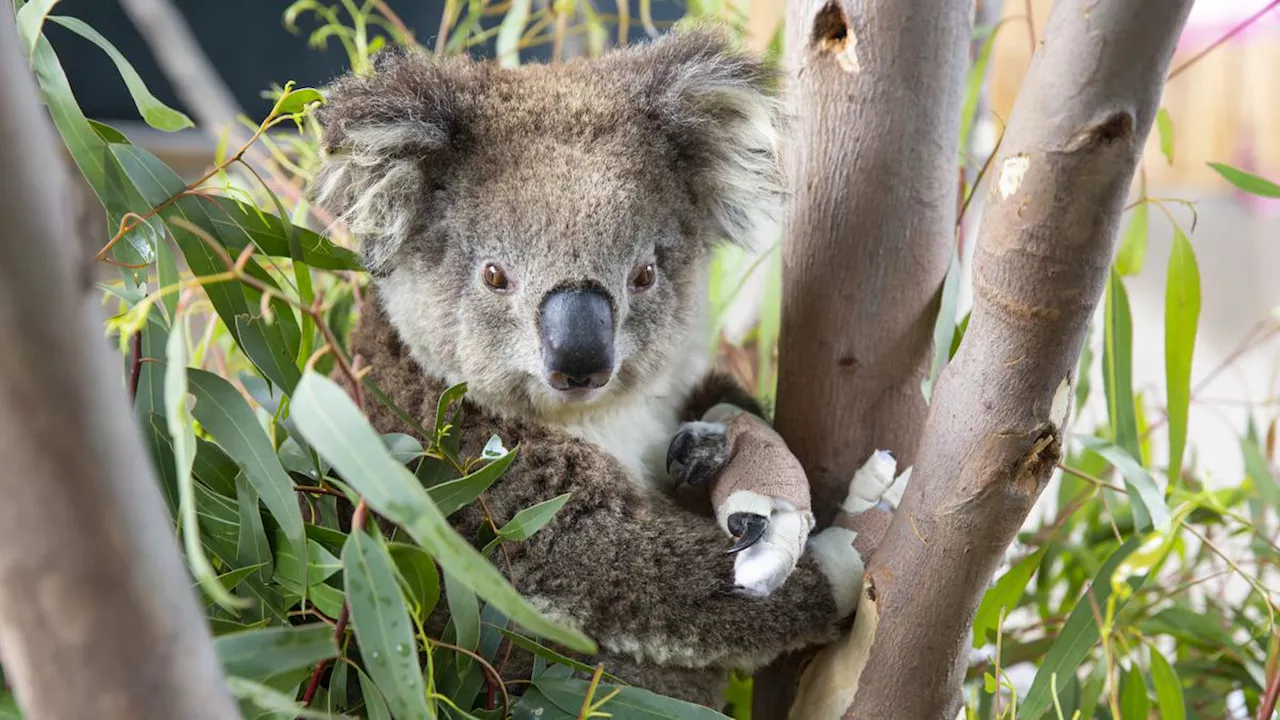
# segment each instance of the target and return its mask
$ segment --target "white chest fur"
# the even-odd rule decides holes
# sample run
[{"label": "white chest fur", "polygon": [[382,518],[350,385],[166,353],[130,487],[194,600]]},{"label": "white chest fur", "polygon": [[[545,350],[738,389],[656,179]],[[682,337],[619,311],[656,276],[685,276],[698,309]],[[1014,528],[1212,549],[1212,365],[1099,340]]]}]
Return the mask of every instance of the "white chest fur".
[{"label": "white chest fur", "polygon": [[679,424],[679,409],[684,399],[683,395],[674,394],[660,397],[639,397],[629,398],[579,418],[562,421],[558,426],[566,432],[593,444],[614,456],[628,472],[633,482],[645,487],[657,489],[665,488],[668,483],[665,471],[666,452]]}]

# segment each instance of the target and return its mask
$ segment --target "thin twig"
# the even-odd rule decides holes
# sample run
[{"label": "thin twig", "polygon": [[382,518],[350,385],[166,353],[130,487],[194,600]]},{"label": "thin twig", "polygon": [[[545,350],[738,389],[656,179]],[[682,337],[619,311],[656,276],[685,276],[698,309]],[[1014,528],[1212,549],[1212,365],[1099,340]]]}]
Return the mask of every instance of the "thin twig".
[{"label": "thin twig", "polygon": [[1213,51],[1249,27],[1266,14],[1280,5],[1280,0],[1273,0],[1268,5],[1242,22],[1206,48],[1178,66],[1168,74],[1166,81],[1171,80],[1192,66]]}]

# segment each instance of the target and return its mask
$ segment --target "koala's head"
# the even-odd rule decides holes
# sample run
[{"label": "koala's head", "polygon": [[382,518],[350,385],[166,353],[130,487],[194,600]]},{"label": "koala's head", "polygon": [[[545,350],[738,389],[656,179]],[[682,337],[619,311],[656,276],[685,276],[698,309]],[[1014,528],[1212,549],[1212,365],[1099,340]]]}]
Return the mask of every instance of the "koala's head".
[{"label": "koala's head", "polygon": [[650,44],[612,52],[598,59],[506,69],[464,58],[439,59],[421,54],[388,54],[368,76],[339,79],[321,112],[325,161],[315,183],[317,201],[344,220],[361,242],[363,256],[391,322],[422,365],[450,382],[468,381],[468,396],[495,409],[544,414],[602,406],[629,393],[666,393],[693,353],[705,353],[702,319],[709,254],[718,240],[756,246],[775,229],[782,183],[777,158],[778,126],[772,74],[758,59],[737,52],[723,32],[705,28],[674,33]]}]

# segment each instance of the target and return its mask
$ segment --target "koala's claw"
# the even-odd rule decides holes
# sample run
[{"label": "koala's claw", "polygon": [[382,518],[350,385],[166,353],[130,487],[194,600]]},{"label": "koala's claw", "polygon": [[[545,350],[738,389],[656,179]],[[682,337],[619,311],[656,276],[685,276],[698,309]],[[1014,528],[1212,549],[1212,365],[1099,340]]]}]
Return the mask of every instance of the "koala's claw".
[{"label": "koala's claw", "polygon": [[673,475],[677,487],[686,483],[695,487],[707,484],[718,474],[728,460],[729,448],[724,425],[717,423],[697,421],[685,423],[676,434],[668,448],[666,463],[668,473]]},{"label": "koala's claw", "polygon": [[769,525],[768,518],[754,513],[740,512],[729,516],[727,520],[728,529],[736,539],[735,543],[725,554],[733,554],[746,549],[757,543],[765,534]]}]

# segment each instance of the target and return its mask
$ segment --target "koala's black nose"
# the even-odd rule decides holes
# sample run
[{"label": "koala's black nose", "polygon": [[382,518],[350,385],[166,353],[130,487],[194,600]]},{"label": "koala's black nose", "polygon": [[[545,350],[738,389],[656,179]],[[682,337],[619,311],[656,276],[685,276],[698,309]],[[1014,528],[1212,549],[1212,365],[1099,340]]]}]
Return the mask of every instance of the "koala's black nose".
[{"label": "koala's black nose", "polygon": [[612,374],[614,357],[612,308],[609,299],[602,291],[592,288],[575,288],[555,291],[548,295],[541,305],[540,328],[543,360],[548,383],[557,390],[590,389],[598,388],[607,384]]}]

